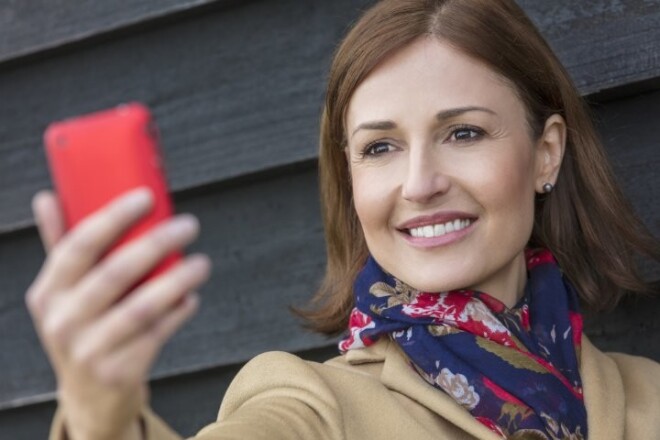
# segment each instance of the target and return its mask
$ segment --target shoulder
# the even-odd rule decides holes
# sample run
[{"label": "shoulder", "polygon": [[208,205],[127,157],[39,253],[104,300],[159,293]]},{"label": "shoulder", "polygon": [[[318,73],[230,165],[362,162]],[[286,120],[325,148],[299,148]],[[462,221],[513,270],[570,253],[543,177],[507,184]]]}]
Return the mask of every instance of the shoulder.
[{"label": "shoulder", "polygon": [[307,400],[313,397],[304,395],[306,390],[313,391],[314,396],[323,396],[326,389],[322,375],[318,373],[313,363],[304,360],[292,354],[274,351],[261,354],[249,361],[238,373],[228,388],[223,404],[222,409],[230,409],[234,404],[238,405],[254,397],[266,393],[271,394],[276,393],[284,398],[296,393],[297,398]]},{"label": "shoulder", "polygon": [[658,411],[660,411],[660,363],[647,358],[620,353],[606,353],[615,363],[621,377],[625,392],[628,401],[633,399],[640,404],[650,405]]},{"label": "shoulder", "polygon": [[357,364],[345,355],[336,356],[322,363],[305,360],[293,354],[279,351],[273,351],[260,354],[248,362],[239,372],[235,378],[235,382],[248,381],[251,387],[258,386],[263,383],[271,386],[275,384],[300,384],[308,381],[315,382],[321,381],[331,383],[336,375],[344,378],[351,377],[358,379],[365,376],[373,376],[378,375],[380,362],[376,360]]},{"label": "shoulder", "polygon": [[[273,439],[273,432],[287,433],[288,438],[344,438],[347,429],[352,434],[360,433],[354,438],[359,438],[373,434],[373,426],[364,420],[376,419],[360,409],[369,407],[373,400],[388,400],[388,390],[368,370],[367,366],[353,366],[342,356],[320,363],[303,360],[297,356],[283,352],[268,352],[257,356],[246,364],[239,372],[230,385],[223,399],[218,416],[218,421],[213,428],[242,425],[238,428],[243,438],[252,438],[242,435],[256,424],[271,433],[266,438]],[[370,438],[387,438],[379,434]],[[299,437],[293,436],[294,431]]]},{"label": "shoulder", "polygon": [[585,337],[583,341],[582,370],[582,377],[591,433],[603,431],[603,438],[607,438],[606,434],[619,433],[618,438],[658,438],[660,434],[660,419],[656,416],[660,410],[660,364],[647,358],[620,353],[604,353],[593,346]]},{"label": "shoulder", "polygon": [[[322,374],[318,373],[312,364],[286,352],[268,352],[255,357],[242,368],[231,383],[223,398],[216,423],[208,427],[204,434],[209,436],[222,433],[222,438],[244,438],[267,439],[302,438],[337,439],[343,437],[342,408],[336,398],[334,390],[328,386]],[[236,436],[231,437],[228,432]]]},{"label": "shoulder", "polygon": [[346,360],[346,356],[338,356],[323,363],[308,361],[290,353],[274,351],[261,354],[249,361],[237,374],[227,391],[221,409],[221,416],[224,411],[230,411],[251,399],[266,395],[282,398],[294,398],[310,406],[338,410],[339,401],[349,394],[358,392],[366,387],[382,386],[376,379],[377,371],[365,364],[355,366]]},{"label": "shoulder", "polygon": [[654,402],[660,411],[660,363],[648,358],[623,353],[611,352],[602,352],[595,348],[590,350],[590,356],[596,362],[600,363],[601,366],[608,365],[609,367],[610,376],[615,374],[617,379],[620,380],[627,401],[633,399]]},{"label": "shoulder", "polygon": [[660,364],[644,357],[635,356],[619,353],[607,353],[606,355],[612,359],[616,365],[620,376],[623,389],[625,409],[625,438],[640,439],[660,438],[660,419],[658,415],[660,411]]},{"label": "shoulder", "polygon": [[376,354],[367,351],[356,360],[356,353],[350,352],[346,355],[337,356],[322,363],[304,360],[297,356],[289,353],[277,351],[263,353],[250,360],[238,373],[231,386],[231,391],[236,391],[244,386],[252,390],[276,387],[294,387],[299,388],[312,387],[317,391],[324,389],[345,392],[353,386],[359,386],[358,382],[364,382],[377,381],[381,371],[383,358],[376,349]]},{"label": "shoulder", "polygon": [[[653,375],[657,377],[660,373],[660,363],[646,357],[638,356],[622,353],[611,352],[604,354],[614,360],[620,372],[626,376],[632,373],[639,373],[642,375]],[[660,381],[654,384],[660,386]]]}]

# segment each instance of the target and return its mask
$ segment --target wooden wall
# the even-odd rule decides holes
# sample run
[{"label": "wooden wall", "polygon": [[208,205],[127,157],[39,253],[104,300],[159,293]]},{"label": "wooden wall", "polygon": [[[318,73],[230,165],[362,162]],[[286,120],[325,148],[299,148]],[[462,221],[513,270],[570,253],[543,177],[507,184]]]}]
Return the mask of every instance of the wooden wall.
[{"label": "wooden wall", "polygon": [[[310,359],[325,359],[335,354],[334,342],[302,331],[286,306],[303,304],[316,287],[325,263],[316,182],[317,128],[326,72],[332,51],[349,25],[371,0],[143,0],[121,1],[27,0],[0,4],[0,438],[31,439],[45,438],[54,407],[54,380],[24,306],[23,294],[44,259],[28,206],[33,192],[49,185],[40,136],[47,122],[133,100],[150,104],[161,127],[166,164],[178,211],[194,212],[202,221],[203,239],[192,248],[212,255],[215,274],[203,291],[203,308],[197,317],[168,345],[153,371],[153,406],[183,434],[191,434],[213,418],[228,382],[247,359],[265,350],[288,350]],[[602,0],[589,2],[520,0],[571,72],[576,83],[592,104],[618,177],[639,214],[656,235],[660,235],[660,179],[656,170],[660,167],[660,0]],[[660,302],[656,298],[625,302],[613,315],[589,318],[587,331],[600,348],[641,354],[660,361]],[[660,279],[658,267],[646,267],[647,276]]]}]

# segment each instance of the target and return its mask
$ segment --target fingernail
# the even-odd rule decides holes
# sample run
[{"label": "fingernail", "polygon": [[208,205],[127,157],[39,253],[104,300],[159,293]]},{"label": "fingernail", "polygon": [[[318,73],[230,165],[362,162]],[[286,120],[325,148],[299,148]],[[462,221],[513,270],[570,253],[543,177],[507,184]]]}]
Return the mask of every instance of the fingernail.
[{"label": "fingernail", "polygon": [[172,219],[164,228],[164,233],[170,237],[174,238],[183,237],[188,237],[195,234],[199,228],[199,223],[195,216],[187,214],[183,214]]},{"label": "fingernail", "polygon": [[140,189],[133,190],[126,194],[123,199],[123,203],[127,208],[138,210],[143,209],[150,205],[152,199],[152,195],[150,190],[145,187],[138,188]]},{"label": "fingernail", "polygon": [[212,265],[210,258],[204,254],[193,254],[188,257],[188,263],[191,269],[200,273],[203,274],[210,272]]}]

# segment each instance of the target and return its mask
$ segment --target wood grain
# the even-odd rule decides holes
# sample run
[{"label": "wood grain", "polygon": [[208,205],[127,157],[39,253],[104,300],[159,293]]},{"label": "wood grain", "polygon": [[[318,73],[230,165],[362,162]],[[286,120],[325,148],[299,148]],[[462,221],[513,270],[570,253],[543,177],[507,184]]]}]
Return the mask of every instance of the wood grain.
[{"label": "wood grain", "polygon": [[249,2],[239,8],[224,9],[185,19],[142,32],[4,70],[0,68],[0,140],[0,233],[32,226],[28,204],[35,191],[50,185],[41,144],[41,135],[48,122],[134,100],[143,101],[151,106],[161,128],[164,151],[173,190],[178,191],[314,158],[317,150],[317,127],[327,60],[354,12],[355,0],[313,2],[287,1],[283,2]]},{"label": "wood grain", "polygon": [[620,86],[660,77],[660,2],[656,0],[547,1],[541,0],[517,0],[541,30],[573,77],[575,83],[584,94],[591,94]]},{"label": "wood grain", "polygon": [[0,6],[0,26],[2,37],[0,41],[0,63],[59,48],[95,38],[162,18],[175,16],[196,9],[213,4],[219,5],[236,3],[229,0],[124,0],[109,2],[96,1],[44,0],[3,2]]},{"label": "wood grain", "polygon": [[[90,43],[0,68],[0,140],[0,234],[32,226],[28,202],[36,190],[50,186],[41,147],[41,134],[48,122],[130,100],[142,100],[152,107],[160,124],[171,185],[176,192],[316,158],[317,152],[317,128],[327,67],[332,51],[350,23],[370,0],[305,1],[248,1],[231,8],[205,8],[203,14],[188,14],[110,38],[90,39]],[[584,93],[590,93],[659,77],[660,25],[660,2],[623,1],[589,2],[527,0],[521,2],[546,34]]]},{"label": "wood grain", "polygon": [[[311,163],[307,169],[298,173],[190,196],[177,204],[179,210],[196,214],[202,223],[203,239],[190,250],[208,253],[213,258],[214,272],[210,281],[202,290],[203,305],[199,314],[185,329],[172,340],[153,371],[154,377],[191,372],[214,366],[240,363],[263,351],[274,350],[296,351],[313,348],[324,343],[325,339],[300,330],[299,324],[288,310],[289,305],[302,305],[313,292],[324,267],[324,249],[318,209],[315,171]],[[33,230],[7,236],[0,244],[0,327],[0,363],[4,371],[0,378],[0,408],[19,405],[50,398],[54,385],[50,368],[39,344],[24,305],[23,294],[39,267],[42,254],[36,234]]]}]

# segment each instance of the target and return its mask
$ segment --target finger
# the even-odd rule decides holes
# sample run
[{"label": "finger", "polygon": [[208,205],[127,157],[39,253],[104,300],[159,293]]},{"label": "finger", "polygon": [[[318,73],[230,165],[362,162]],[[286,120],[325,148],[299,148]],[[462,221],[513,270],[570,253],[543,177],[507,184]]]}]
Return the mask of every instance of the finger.
[{"label": "finger", "polygon": [[197,288],[208,278],[210,270],[210,263],[207,257],[202,255],[196,255],[190,257],[166,273],[154,280],[140,287],[119,304],[114,307],[103,317],[77,336],[76,344],[79,351],[73,355],[80,359],[92,359],[114,350],[139,335],[169,314],[189,293]]},{"label": "finger", "polygon": [[93,266],[112,243],[116,241],[123,232],[140,218],[145,215],[153,203],[153,197],[147,188],[140,188],[117,198],[101,209],[83,220],[67,234],[62,237],[50,253],[45,265],[42,282],[49,286],[49,290],[56,291],[62,288],[66,288],[74,284]]},{"label": "finger", "polygon": [[127,244],[110,255],[90,272],[88,276],[82,279],[72,296],[72,301],[78,302],[81,306],[76,310],[77,320],[82,321],[93,319],[113,304],[152,269],[156,264],[173,251],[180,249],[191,243],[199,234],[199,224],[196,218],[190,215],[180,215],[169,221],[158,226],[154,230]]},{"label": "finger", "polygon": [[[68,291],[66,295],[50,300],[51,312],[44,319],[42,337],[45,343],[54,353],[63,349],[67,350],[72,335],[78,334],[85,324],[104,312],[113,304],[150,269],[166,255],[192,241],[199,231],[198,221],[190,215],[183,215],[157,227],[156,230],[141,237],[117,250],[105,259],[86,276],[73,291]],[[39,323],[36,327],[43,327]]]},{"label": "finger", "polygon": [[133,387],[146,381],[148,373],[155,359],[162,347],[179,328],[195,314],[199,304],[199,296],[195,293],[187,295],[182,302],[138,336],[99,362],[95,372],[97,376],[104,384],[112,386],[122,386]]},{"label": "finger", "polygon": [[[65,228],[64,219],[59,204],[55,195],[52,191],[44,190],[36,193],[32,200],[32,209],[39,234],[45,251],[49,253],[52,248],[61,239],[65,232]],[[38,331],[40,326],[40,319],[44,312],[46,305],[49,291],[42,282],[44,276],[43,269],[38,275],[26,293],[26,304]]]},{"label": "finger", "polygon": [[[35,323],[39,328],[39,322],[54,294],[63,288],[67,288],[78,279],[81,274],[103,249],[96,249],[90,256],[86,248],[94,248],[95,242],[93,229],[104,229],[99,223],[106,223],[105,230],[125,228],[124,224],[134,222],[151,204],[151,194],[145,189],[138,189],[116,199],[97,213],[82,221],[80,225],[67,235],[62,235],[63,226],[58,224],[63,222],[59,205],[53,194],[48,192],[35,196],[34,206],[37,223],[42,223],[40,230],[44,237],[44,244],[48,249],[49,255],[42,269],[29,289],[26,298],[27,306],[35,319]],[[95,235],[109,235],[102,230]],[[104,243],[96,243],[98,248],[104,248]],[[105,240],[112,240],[110,236]],[[101,241],[96,237],[96,242]]]},{"label": "finger", "polygon": [[32,208],[35,220],[45,251],[49,252],[56,243],[61,239],[65,232],[65,221],[58,201],[55,195],[52,191],[45,190],[37,193],[32,200]]}]

